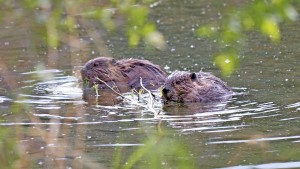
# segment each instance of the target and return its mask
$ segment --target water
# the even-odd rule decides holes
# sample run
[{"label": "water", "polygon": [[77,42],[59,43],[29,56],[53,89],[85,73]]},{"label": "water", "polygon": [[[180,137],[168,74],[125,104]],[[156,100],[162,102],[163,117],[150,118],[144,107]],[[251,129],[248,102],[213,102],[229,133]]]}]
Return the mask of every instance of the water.
[{"label": "water", "polygon": [[[216,105],[182,104],[164,105],[160,102],[155,102],[154,109],[159,112],[157,116],[147,108],[148,94],[143,95],[145,101],[137,102],[127,101],[112,105],[83,100],[78,71],[87,60],[103,54],[93,45],[93,40],[84,34],[80,37],[85,43],[79,48],[66,46],[56,49],[48,49],[31,41],[30,35],[22,32],[31,30],[25,21],[4,21],[0,29],[0,100],[1,126],[16,132],[17,144],[20,149],[21,157],[20,164],[26,168],[109,168],[131,164],[138,151],[149,148],[145,155],[134,168],[140,168],[144,165],[148,167],[157,163],[168,168],[175,168],[181,164],[198,168],[300,168],[300,155],[299,151],[300,135],[299,121],[300,101],[300,67],[298,39],[300,28],[298,23],[282,26],[283,39],[281,44],[271,44],[263,37],[252,32],[246,48],[243,48],[240,68],[230,77],[222,77],[233,89],[235,93],[234,97],[226,103],[221,103]],[[108,50],[115,58],[145,58],[158,64],[168,72],[176,70],[208,71],[220,76],[219,70],[213,65],[212,58],[216,51],[216,43],[212,40],[196,38],[194,31],[198,25],[220,20],[230,4],[192,1],[181,4],[174,1],[162,3],[155,7],[152,16],[158,25],[159,30],[164,34],[168,45],[166,51],[146,50],[142,47],[135,49],[128,48],[126,38],[119,34],[102,34]],[[126,96],[132,98],[130,92]]]}]

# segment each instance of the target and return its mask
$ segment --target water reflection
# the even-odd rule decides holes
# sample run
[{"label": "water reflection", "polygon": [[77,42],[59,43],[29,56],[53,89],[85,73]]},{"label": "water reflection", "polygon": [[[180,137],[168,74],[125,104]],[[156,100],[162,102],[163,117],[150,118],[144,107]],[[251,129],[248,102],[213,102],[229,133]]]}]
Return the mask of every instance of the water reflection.
[{"label": "water reflection", "polygon": [[34,71],[22,73],[21,74],[25,75],[42,76],[46,74],[42,81],[36,80],[28,81],[24,81],[24,86],[22,86],[22,89],[27,89],[25,90],[35,92],[32,94],[25,94],[19,93],[19,100],[15,101],[17,103],[21,103],[36,104],[36,108],[45,109],[59,109],[57,104],[61,103],[65,103],[84,104],[82,100],[82,91],[77,78],[73,76],[65,76],[61,70],[42,70],[40,71]]}]

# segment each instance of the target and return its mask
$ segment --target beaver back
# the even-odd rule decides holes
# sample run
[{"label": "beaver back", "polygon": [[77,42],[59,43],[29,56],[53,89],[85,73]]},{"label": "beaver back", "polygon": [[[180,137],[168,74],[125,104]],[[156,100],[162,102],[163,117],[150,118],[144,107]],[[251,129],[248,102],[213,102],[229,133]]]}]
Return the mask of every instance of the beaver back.
[{"label": "beaver back", "polygon": [[90,88],[97,84],[100,88],[104,88],[107,86],[101,82],[103,81],[112,87],[116,87],[120,89],[125,89],[120,91],[126,91],[133,88],[138,90],[141,88],[140,83],[140,78],[142,78],[143,85],[148,89],[156,89],[161,86],[165,82],[166,74],[161,70],[159,66],[152,63],[150,61],[137,59],[124,59],[118,61],[112,58],[104,57],[100,57],[91,60],[86,63],[81,71],[82,78],[84,82],[84,86]]}]

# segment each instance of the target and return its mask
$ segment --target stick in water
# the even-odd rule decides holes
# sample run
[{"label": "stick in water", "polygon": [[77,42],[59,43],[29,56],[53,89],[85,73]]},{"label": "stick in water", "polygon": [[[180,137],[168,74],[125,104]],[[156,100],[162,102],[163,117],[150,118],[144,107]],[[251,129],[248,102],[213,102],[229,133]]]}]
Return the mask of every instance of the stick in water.
[{"label": "stick in water", "polygon": [[145,88],[142,82],[142,78],[140,76],[140,84],[143,89],[149,93],[150,98],[149,99],[149,103],[148,104],[149,110],[153,112],[155,116],[159,114],[153,107],[154,107],[153,96],[152,97],[152,92]]}]

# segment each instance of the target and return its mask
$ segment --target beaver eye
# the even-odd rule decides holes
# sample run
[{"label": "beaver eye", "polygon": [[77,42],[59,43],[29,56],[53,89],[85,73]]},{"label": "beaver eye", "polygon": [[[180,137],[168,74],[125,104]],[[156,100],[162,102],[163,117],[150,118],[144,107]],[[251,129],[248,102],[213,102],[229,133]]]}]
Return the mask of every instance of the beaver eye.
[{"label": "beaver eye", "polygon": [[111,62],[111,64],[115,65],[116,64],[116,60],[114,59],[112,59]]},{"label": "beaver eye", "polygon": [[94,63],[93,66],[96,67],[99,65],[96,63]]},{"label": "beaver eye", "polygon": [[180,81],[176,81],[175,84],[178,84],[176,85],[180,84]]},{"label": "beaver eye", "polygon": [[194,80],[192,81],[196,80],[197,77],[196,73],[191,73],[190,76],[191,80]]}]

